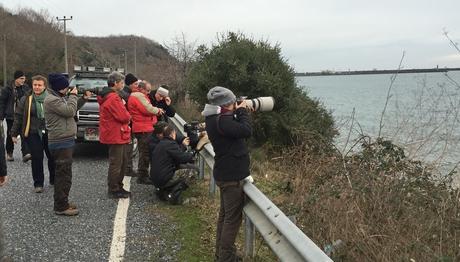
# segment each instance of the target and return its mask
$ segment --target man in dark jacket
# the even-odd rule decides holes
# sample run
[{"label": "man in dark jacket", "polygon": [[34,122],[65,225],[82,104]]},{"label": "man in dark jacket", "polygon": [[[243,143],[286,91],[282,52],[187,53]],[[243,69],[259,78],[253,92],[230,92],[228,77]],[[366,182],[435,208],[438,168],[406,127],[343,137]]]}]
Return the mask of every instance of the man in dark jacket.
[{"label": "man in dark jacket", "polygon": [[237,261],[239,260],[234,243],[242,220],[242,214],[244,202],[244,198],[243,183],[246,178],[250,178],[249,166],[250,162],[248,150],[244,140],[250,137],[252,132],[246,103],[245,101],[239,104],[235,104],[236,98],[232,91],[223,87],[217,86],[209,90],[207,96],[209,103],[205,105],[204,111],[202,113],[206,118],[206,130],[215,152],[213,174],[216,183],[220,190],[220,208],[217,226],[216,245],[216,251],[215,255],[217,261]]},{"label": "man in dark jacket", "polygon": [[163,109],[165,113],[158,117],[158,121],[163,121],[168,122],[168,117],[174,117],[176,112],[174,108],[173,108],[171,104],[172,102],[171,98],[169,96],[169,92],[166,85],[162,85],[164,86],[160,86],[157,90],[152,90],[149,95],[150,100],[153,106],[156,107]]},{"label": "man in dark jacket", "polygon": [[[184,150],[176,140],[176,131],[172,125],[168,124],[163,131],[163,137],[156,146],[152,154],[152,166],[150,172],[151,178],[155,186],[163,192],[159,194],[166,193],[169,197],[168,201],[173,204],[177,204],[180,203],[180,193],[187,188],[190,182],[194,179],[197,174],[198,169],[193,164],[193,154]],[[188,141],[185,138],[184,141]]]},{"label": "man in dark jacket", "polygon": [[[17,105],[22,97],[28,93],[31,92],[31,88],[25,83],[26,78],[24,72],[17,70],[14,74],[14,79],[10,86],[5,87],[1,90],[0,99],[0,121],[6,119],[7,125],[6,147],[7,157],[7,161],[14,161],[13,154],[14,148],[14,144],[12,140],[11,133],[11,129],[13,125],[14,119],[14,115]],[[21,149],[24,163],[31,159],[31,155],[26,143],[25,143],[21,136]]]},{"label": "man in dark jacket", "polygon": [[[118,91],[119,96],[125,101],[126,109],[127,107],[128,101],[133,89],[137,87],[139,82],[137,77],[130,73],[128,73],[125,77],[124,82],[125,84],[122,90]],[[127,147],[126,154],[129,156],[128,161],[126,165],[126,174],[127,176],[136,177],[138,176],[136,172],[134,171],[133,166],[133,140],[134,136],[131,136],[131,141]]]}]

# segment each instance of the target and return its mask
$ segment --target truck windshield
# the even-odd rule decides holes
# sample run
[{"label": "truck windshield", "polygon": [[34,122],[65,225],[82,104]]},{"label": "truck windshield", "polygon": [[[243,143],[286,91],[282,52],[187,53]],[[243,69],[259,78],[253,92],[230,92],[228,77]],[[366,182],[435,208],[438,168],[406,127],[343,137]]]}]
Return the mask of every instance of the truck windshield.
[{"label": "truck windshield", "polygon": [[99,88],[107,86],[107,80],[103,79],[87,79],[89,78],[83,79],[79,79],[76,78],[72,79],[69,85],[70,86],[76,86],[87,89],[91,89],[97,87]]}]

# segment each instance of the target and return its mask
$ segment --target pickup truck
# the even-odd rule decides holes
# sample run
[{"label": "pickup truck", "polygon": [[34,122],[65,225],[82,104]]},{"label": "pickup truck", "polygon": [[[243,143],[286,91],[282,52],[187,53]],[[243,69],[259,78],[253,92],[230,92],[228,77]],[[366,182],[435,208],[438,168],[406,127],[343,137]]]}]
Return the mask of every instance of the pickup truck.
[{"label": "pickup truck", "polygon": [[[76,86],[79,91],[79,95],[83,94],[85,90],[93,91],[93,95],[77,112],[75,118],[77,125],[76,143],[99,143],[99,105],[97,101],[97,93],[107,86],[107,76],[112,70],[109,68],[86,67],[82,70],[77,67],[73,69],[75,73],[70,79],[70,87]],[[137,154],[137,140],[133,137],[133,155]]]}]

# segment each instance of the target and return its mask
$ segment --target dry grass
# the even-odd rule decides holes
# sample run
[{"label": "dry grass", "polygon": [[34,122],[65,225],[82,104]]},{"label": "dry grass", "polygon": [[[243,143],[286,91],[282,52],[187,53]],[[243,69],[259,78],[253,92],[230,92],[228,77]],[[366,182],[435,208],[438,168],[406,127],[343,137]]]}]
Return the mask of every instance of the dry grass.
[{"label": "dry grass", "polygon": [[[416,261],[459,261],[460,227],[459,190],[452,188],[450,175],[441,180],[434,177],[429,170],[420,163],[405,159],[403,150],[388,141],[379,140],[374,142],[363,140],[362,151],[352,156],[344,158],[338,153],[323,153],[317,151],[318,147],[301,146],[284,151],[281,157],[273,159],[258,168],[258,178],[267,194],[289,215],[295,215],[299,227],[321,247],[340,239],[344,244],[333,253],[334,261],[408,261],[412,259]],[[260,170],[272,170],[271,172],[260,175]]]}]

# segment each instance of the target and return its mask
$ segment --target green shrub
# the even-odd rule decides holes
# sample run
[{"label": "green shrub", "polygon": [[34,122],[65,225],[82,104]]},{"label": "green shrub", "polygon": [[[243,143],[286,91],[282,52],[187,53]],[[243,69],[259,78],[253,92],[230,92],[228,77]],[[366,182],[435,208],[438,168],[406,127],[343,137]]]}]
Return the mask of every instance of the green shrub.
[{"label": "green shrub", "polygon": [[256,41],[246,37],[242,34],[230,32],[222,36],[216,45],[209,49],[204,46],[198,48],[198,59],[192,67],[187,79],[188,90],[192,99],[203,105],[207,102],[206,95],[209,89],[217,85],[226,87],[232,90],[237,96],[242,95],[252,98],[263,96],[272,96],[276,99],[274,112],[253,113],[253,138],[255,143],[259,145],[269,142],[274,145],[289,145],[296,144],[303,139],[304,134],[320,135],[325,139],[331,141],[337,133],[330,113],[317,101],[310,98],[297,86],[294,75],[294,70],[280,54],[281,50],[278,45],[272,46],[266,41]]}]

